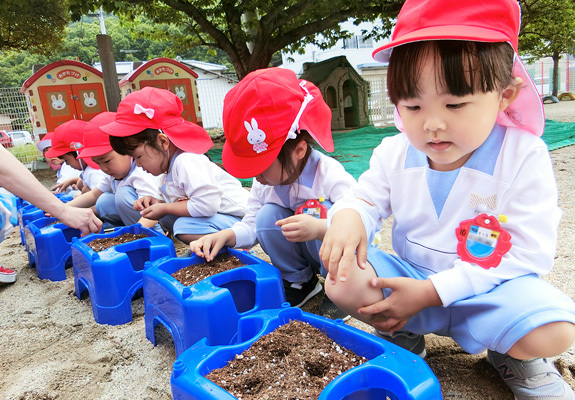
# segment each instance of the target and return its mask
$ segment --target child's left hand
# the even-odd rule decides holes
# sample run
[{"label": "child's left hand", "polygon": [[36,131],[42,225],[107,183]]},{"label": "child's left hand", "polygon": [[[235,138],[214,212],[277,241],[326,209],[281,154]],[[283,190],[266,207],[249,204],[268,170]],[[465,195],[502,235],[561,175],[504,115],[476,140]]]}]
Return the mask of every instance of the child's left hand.
[{"label": "child's left hand", "polygon": [[383,300],[368,306],[361,308],[357,311],[361,314],[370,314],[373,320],[372,324],[377,330],[394,332],[403,328],[409,319],[411,317],[427,307],[438,306],[442,304],[433,284],[429,279],[425,280],[421,280],[410,278],[396,277],[398,278],[373,278],[370,282],[371,286],[381,289],[387,288],[392,290],[390,295]]},{"label": "child's left hand", "polygon": [[283,234],[286,239],[291,242],[304,242],[317,239],[322,240],[327,228],[327,223],[325,219],[318,219],[312,216],[303,214],[298,214],[287,218],[276,221],[276,226],[280,226]]},{"label": "child's left hand", "polygon": [[152,220],[159,220],[169,213],[165,210],[166,203],[159,202],[149,206],[141,211],[140,210],[140,215],[145,218]]}]

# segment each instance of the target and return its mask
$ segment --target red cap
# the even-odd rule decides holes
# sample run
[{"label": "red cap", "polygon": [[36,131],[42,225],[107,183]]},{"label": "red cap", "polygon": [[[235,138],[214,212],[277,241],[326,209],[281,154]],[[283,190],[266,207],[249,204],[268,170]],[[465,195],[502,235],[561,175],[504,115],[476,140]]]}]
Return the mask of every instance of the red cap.
[{"label": "red cap", "polygon": [[246,178],[254,177],[267,169],[277,157],[286,140],[296,138],[296,131],[306,130],[322,148],[329,152],[334,150],[333,140],[331,134],[331,110],[324,101],[320,91],[313,83],[303,80],[299,80],[293,71],[280,68],[268,68],[251,72],[243,79],[224,97],[223,122],[226,140],[224,144],[222,158],[226,170],[235,177]]},{"label": "red cap", "polygon": [[46,153],[46,157],[58,157],[72,151],[79,151],[83,144],[83,131],[87,123],[86,121],[73,119],[62,124],[55,128],[51,138],[51,148]]},{"label": "red cap", "polygon": [[165,133],[172,142],[179,148],[188,152],[203,154],[214,144],[206,130],[199,126],[182,118],[183,104],[178,96],[167,90],[148,86],[127,95],[119,104],[115,121],[99,128],[111,136],[124,137],[136,134],[148,128],[157,129]]},{"label": "red cap", "polygon": [[[86,121],[74,119],[66,122],[57,127],[52,134],[51,147],[45,154],[46,157],[59,157],[71,151],[79,151],[83,146],[83,131],[87,124]],[[100,169],[98,165],[88,158],[85,161],[89,166],[95,169]]]},{"label": "red cap", "polygon": [[116,112],[110,112],[106,111],[94,116],[87,124],[84,130],[83,139],[84,142],[79,154],[79,158],[88,158],[103,155],[113,150],[110,144],[109,137],[111,137],[100,129],[101,126],[114,122],[116,116]]},{"label": "red cap", "polygon": [[[388,63],[393,47],[413,42],[433,40],[461,40],[483,42],[508,42],[516,52],[512,76],[521,78],[524,84],[517,99],[504,111],[500,112],[498,122],[503,125],[519,127],[539,136],[543,134],[545,117],[541,100],[532,80],[517,54],[518,46],[518,35],[520,27],[520,8],[517,0],[406,0],[399,14],[390,42],[373,51],[374,60]],[[396,112],[396,124],[401,131],[403,125]]]}]

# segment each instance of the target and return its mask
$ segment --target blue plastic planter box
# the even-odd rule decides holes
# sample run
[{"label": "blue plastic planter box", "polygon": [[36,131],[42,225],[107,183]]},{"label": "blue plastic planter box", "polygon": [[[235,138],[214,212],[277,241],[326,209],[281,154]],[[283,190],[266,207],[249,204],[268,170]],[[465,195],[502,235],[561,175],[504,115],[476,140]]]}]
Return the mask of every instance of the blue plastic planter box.
[{"label": "blue plastic planter box", "polygon": [[230,400],[236,398],[205,377],[213,370],[223,367],[264,335],[293,320],[303,321],[321,330],[329,337],[341,346],[345,347],[368,359],[366,363],[346,371],[327,385],[319,397],[320,400],[366,400],[384,399],[399,400],[437,400],[442,398],[439,382],[423,359],[416,355],[393,344],[368,333],[346,325],[340,320],[335,321],[302,311],[298,308],[287,307],[283,309],[265,310],[242,317],[238,322],[237,331],[232,344],[221,346],[210,346],[205,338],[200,341],[180,355],[174,364],[171,380],[172,395],[174,400]]},{"label": "blue plastic planter box", "polygon": [[204,337],[213,345],[229,344],[233,339],[239,319],[243,316],[263,309],[280,308],[285,301],[283,286],[279,270],[268,263],[244,251],[225,248],[219,253],[227,253],[238,258],[245,265],[213,275],[190,286],[185,286],[172,276],[174,272],[191,265],[205,263],[205,259],[195,255],[185,258],[162,259],[151,264],[144,272],[144,296],[146,336],[155,345],[154,327],[161,322],[172,335],[177,355]]},{"label": "blue plastic planter box", "polygon": [[[25,230],[26,225],[30,222],[45,217],[45,212],[34,205],[30,204],[23,207],[18,210],[18,223],[20,231],[21,243],[24,246],[26,246]],[[25,251],[28,251],[27,247]]]},{"label": "blue plastic planter box", "polygon": [[[118,325],[132,321],[132,311],[131,302],[136,293],[140,293],[143,283],[143,272],[146,262],[155,260],[165,257],[175,257],[175,249],[172,240],[154,230],[143,227],[139,224],[119,228],[112,232],[101,234],[92,234],[74,241],[72,245],[72,253],[75,289],[76,296],[81,299],[82,293],[87,290],[89,294],[95,321],[101,324]],[[96,239],[117,237],[127,233],[138,234],[144,234],[148,237],[110,247],[100,252],[94,251],[86,244]]]},{"label": "blue plastic planter box", "polygon": [[26,247],[28,254],[29,264],[36,267],[37,276],[41,279],[48,279],[54,281],[61,281],[66,279],[66,268],[71,265],[71,245],[73,240],[81,236],[81,230],[72,228],[62,223],[50,224],[58,220],[55,218],[42,217],[28,223],[25,228]]}]

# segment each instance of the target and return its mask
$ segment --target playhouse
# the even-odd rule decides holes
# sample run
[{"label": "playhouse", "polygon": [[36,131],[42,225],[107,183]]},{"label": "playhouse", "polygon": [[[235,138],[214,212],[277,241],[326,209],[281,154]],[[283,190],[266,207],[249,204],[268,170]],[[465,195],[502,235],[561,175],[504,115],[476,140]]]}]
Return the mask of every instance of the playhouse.
[{"label": "playhouse", "polygon": [[143,64],[120,80],[120,90],[122,98],[132,92],[147,86],[151,86],[169,90],[177,95],[182,101],[184,109],[182,116],[187,120],[202,126],[202,121],[196,80],[199,76],[186,65],[177,61],[167,58],[156,58]]},{"label": "playhouse", "polygon": [[313,83],[319,88],[326,102],[332,110],[332,130],[355,129],[369,125],[368,95],[369,83],[361,77],[344,56],[340,56],[316,63],[303,63],[303,72],[300,77]]},{"label": "playhouse", "polygon": [[79,119],[87,121],[99,113],[107,110],[107,105],[105,97],[103,76],[101,72],[86,64],[71,60],[62,60],[43,67],[26,80],[19,91],[25,95],[35,136],[37,137],[53,130],[59,125],[72,119]]}]

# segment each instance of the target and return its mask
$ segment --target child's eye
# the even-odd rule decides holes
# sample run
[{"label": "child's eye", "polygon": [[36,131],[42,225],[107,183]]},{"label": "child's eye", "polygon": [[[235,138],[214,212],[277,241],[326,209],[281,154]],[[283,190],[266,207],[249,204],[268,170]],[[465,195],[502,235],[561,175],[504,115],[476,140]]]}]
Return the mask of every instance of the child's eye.
[{"label": "child's eye", "polygon": [[445,106],[449,109],[456,109],[464,107],[467,103],[456,103],[454,104],[448,104]]},{"label": "child's eye", "polygon": [[416,111],[420,109],[420,107],[415,105],[404,105],[405,108],[409,111]]}]

